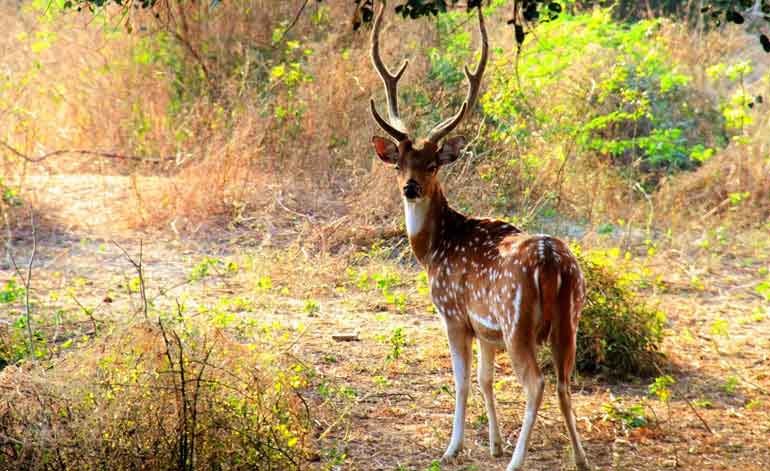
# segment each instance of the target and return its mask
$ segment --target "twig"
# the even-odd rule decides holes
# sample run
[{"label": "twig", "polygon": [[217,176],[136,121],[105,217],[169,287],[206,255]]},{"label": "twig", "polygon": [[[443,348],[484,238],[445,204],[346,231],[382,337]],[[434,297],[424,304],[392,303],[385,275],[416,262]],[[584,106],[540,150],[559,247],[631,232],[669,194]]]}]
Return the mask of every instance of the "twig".
[{"label": "twig", "polygon": [[148,302],[145,289],[145,285],[142,261],[143,253],[143,242],[140,238],[139,245],[139,255],[138,262],[131,258],[125,249],[114,240],[111,241],[115,246],[121,250],[128,261],[133,265],[137,272],[140,285],[140,296],[142,301],[145,320],[149,320],[148,313]]},{"label": "twig", "polygon": [[295,26],[309,2],[309,0],[305,0],[304,2],[295,15],[293,19],[283,32],[281,36],[273,45],[276,46],[281,43],[282,43],[289,31]]},{"label": "twig", "polygon": [[[407,392],[395,392],[393,393],[373,393],[366,396],[367,399],[380,398],[393,398],[402,397],[410,400],[411,401],[416,401],[413,395]],[[363,400],[360,402],[364,402]]]},{"label": "twig", "polygon": [[360,403],[368,399],[369,395],[368,393],[367,395],[363,396],[360,400],[351,402],[339,415],[319,436],[317,440],[320,442],[324,440],[328,434],[332,432],[347,416],[352,410],[356,406]]},{"label": "twig", "polygon": [[[203,377],[205,369],[211,354],[216,346],[216,337],[210,347],[206,352],[202,362],[200,362],[200,368],[195,378],[195,385],[193,394],[191,415],[192,417],[189,429],[190,439],[190,470],[194,470],[195,446],[195,439],[197,427],[198,403],[200,392],[200,387],[203,382]],[[206,340],[204,337],[204,345]]]},{"label": "twig", "polygon": [[34,211],[30,207],[30,218],[32,233],[32,248],[27,267],[27,274],[25,278],[16,263],[11,250],[8,253],[15,270],[16,274],[23,282],[25,291],[25,321],[27,329],[29,346],[29,353],[34,352],[34,339],[31,324],[31,307],[29,297],[33,264],[36,253],[37,242],[36,235],[36,228],[34,218]]},{"label": "twig", "polygon": [[78,306],[89,319],[91,321],[94,332],[98,332],[97,322],[93,314],[94,314],[96,310],[102,303],[98,304],[94,309],[90,309],[85,306],[76,298],[74,294],[71,294],[70,297]]},{"label": "twig", "polygon": [[2,211],[2,214],[6,231],[6,242],[5,244],[6,256],[11,263],[11,252],[13,248],[12,236],[13,236],[9,217],[5,205],[0,204],[0,211]]},{"label": "twig", "polygon": [[[697,410],[690,400],[687,398],[686,394],[682,394],[681,396],[696,416],[701,422],[709,433],[713,435],[714,433],[713,431],[707,422],[703,417]],[[659,365],[655,364],[655,367],[660,375],[664,375],[665,374]],[[688,389],[689,391],[689,380],[685,383]],[[669,418],[670,416],[670,408],[669,410]]]},{"label": "twig", "polygon": [[701,221],[704,221],[712,215],[717,211],[726,205],[730,200],[731,199],[727,198],[721,202],[702,216],[701,217]]},{"label": "twig", "polygon": [[350,403],[330,425],[319,435],[318,440],[320,441],[325,439],[328,434],[332,432],[334,428],[342,422],[347,415],[349,415],[353,408],[362,403],[366,402],[370,399],[379,397],[383,398],[392,397],[405,397],[413,401],[415,400],[409,393],[403,392],[398,392],[394,393],[369,393]]},{"label": "twig", "polygon": [[185,374],[184,355],[183,345],[179,336],[176,331],[172,329],[171,333],[175,339],[179,354],[179,359],[178,357],[180,384],[179,392],[181,399],[181,417],[179,425],[180,442],[179,445],[179,465],[178,469],[183,470],[187,469],[186,463],[192,463],[192,456],[188,459],[190,448],[188,441],[190,440],[189,433],[187,426],[188,401],[186,388],[187,382]]},{"label": "twig", "polygon": [[[465,146],[464,155],[465,153],[464,163],[459,171],[454,177],[454,181],[457,182],[461,181],[469,167],[472,165],[473,161],[481,157],[488,152],[483,152],[479,154],[466,150],[473,147],[481,138],[481,136],[485,127],[484,125],[485,121],[482,119],[475,137]],[[453,164],[450,168],[454,168]]]},{"label": "twig", "polygon": [[683,394],[683,398],[692,411],[701,422],[709,433],[713,435],[714,433],[710,426],[697,410],[690,400],[685,396]]},{"label": "twig", "polygon": [[314,222],[312,216],[293,210],[289,208],[283,203],[280,193],[275,199],[276,202],[281,208],[290,213],[304,218],[308,220],[312,225]]},{"label": "twig", "polygon": [[25,313],[26,321],[30,343],[30,348],[32,348],[33,336],[31,325],[31,307],[29,298],[32,272],[32,268],[36,252],[37,241],[36,236],[36,228],[34,218],[34,213],[32,209],[30,209],[30,217],[32,232],[32,239],[33,243],[32,250],[29,260],[27,270],[27,276],[25,282]]},{"label": "twig", "polygon": [[722,360],[723,354],[719,348],[717,342],[714,338],[706,337],[702,337],[710,340],[715,350],[720,357],[720,363],[730,369],[737,378],[747,385],[750,386],[763,395],[770,396],[770,391],[763,387],[750,381],[744,376],[742,372],[732,365]]},{"label": "twig", "polygon": [[348,341],[346,342],[359,341],[359,337],[358,333],[348,333],[350,334],[336,333],[338,334],[333,334],[332,333],[331,338],[336,341]]}]

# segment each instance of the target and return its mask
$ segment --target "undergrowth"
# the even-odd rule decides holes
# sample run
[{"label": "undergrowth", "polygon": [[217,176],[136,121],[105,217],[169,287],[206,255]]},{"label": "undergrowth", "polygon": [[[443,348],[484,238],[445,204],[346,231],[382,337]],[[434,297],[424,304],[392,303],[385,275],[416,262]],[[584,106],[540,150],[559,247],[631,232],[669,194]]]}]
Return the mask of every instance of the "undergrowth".
[{"label": "undergrowth", "polygon": [[665,316],[661,311],[647,305],[634,291],[627,276],[620,272],[620,267],[609,258],[600,253],[577,250],[577,256],[586,281],[587,297],[578,328],[576,366],[578,371],[594,374],[599,373],[611,377],[647,376],[656,373],[662,364],[663,357],[660,352]]},{"label": "undergrowth", "polygon": [[272,351],[264,345],[240,343],[207,324],[174,316],[179,319],[117,328],[83,348],[75,349],[58,360],[54,369],[25,366],[7,366],[0,374],[0,429],[4,430],[0,444],[0,469],[177,469],[254,469],[275,470],[298,469],[310,451],[311,413],[305,395],[313,376],[311,371],[287,355]]}]

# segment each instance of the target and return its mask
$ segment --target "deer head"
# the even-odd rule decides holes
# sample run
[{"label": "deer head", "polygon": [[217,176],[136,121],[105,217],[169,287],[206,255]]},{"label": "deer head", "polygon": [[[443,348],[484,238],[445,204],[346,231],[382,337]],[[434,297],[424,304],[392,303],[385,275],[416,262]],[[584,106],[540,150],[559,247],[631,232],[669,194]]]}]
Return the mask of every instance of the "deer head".
[{"label": "deer head", "polygon": [[371,41],[371,53],[373,64],[385,86],[388,105],[388,121],[381,117],[377,110],[373,98],[371,102],[371,112],[376,122],[391,138],[374,136],[372,140],[377,156],[386,164],[394,166],[398,172],[398,180],[406,202],[417,202],[424,198],[430,198],[440,186],[436,177],[439,166],[451,163],[457,159],[466,143],[465,137],[460,136],[444,139],[465,117],[475,104],[488,56],[488,40],[481,8],[478,9],[479,25],[482,41],[482,46],[480,62],[472,74],[466,65],[465,73],[469,88],[466,98],[457,114],[438,124],[429,133],[427,138],[416,143],[410,137],[399,115],[397,96],[397,85],[408,64],[406,60],[395,74],[391,74],[381,60],[379,48],[379,39],[386,2],[383,1],[374,23]]}]

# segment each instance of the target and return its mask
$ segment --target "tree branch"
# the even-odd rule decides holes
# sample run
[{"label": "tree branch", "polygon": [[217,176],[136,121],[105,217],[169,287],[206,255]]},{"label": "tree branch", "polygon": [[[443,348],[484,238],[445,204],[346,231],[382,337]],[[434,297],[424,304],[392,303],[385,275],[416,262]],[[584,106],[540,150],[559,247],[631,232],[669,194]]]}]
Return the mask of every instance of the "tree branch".
[{"label": "tree branch", "polygon": [[289,32],[297,23],[302,14],[307,6],[310,0],[305,0],[295,15],[293,19],[283,32],[281,36],[273,45],[274,46],[278,45],[278,44],[282,43],[286,36]]},{"label": "tree branch", "polygon": [[0,146],[5,148],[18,157],[32,163],[39,163],[51,157],[68,154],[77,154],[95,156],[105,158],[121,160],[129,160],[157,164],[164,162],[175,161],[174,157],[164,157],[148,158],[111,152],[97,151],[85,149],[63,149],[52,151],[37,157],[31,157],[15,148],[3,140],[0,140]]}]

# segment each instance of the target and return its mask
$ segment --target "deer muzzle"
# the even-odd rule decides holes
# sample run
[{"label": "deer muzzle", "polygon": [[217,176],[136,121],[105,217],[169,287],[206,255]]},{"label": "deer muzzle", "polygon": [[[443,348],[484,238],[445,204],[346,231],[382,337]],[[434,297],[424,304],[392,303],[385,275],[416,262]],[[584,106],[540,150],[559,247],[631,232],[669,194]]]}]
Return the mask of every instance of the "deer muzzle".
[{"label": "deer muzzle", "polygon": [[415,199],[420,197],[421,193],[421,188],[418,182],[410,178],[403,188],[403,194],[406,199],[410,200]]}]

